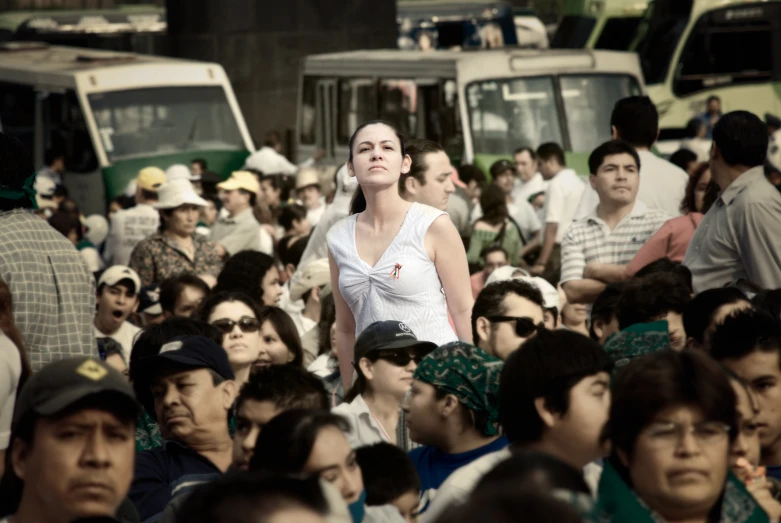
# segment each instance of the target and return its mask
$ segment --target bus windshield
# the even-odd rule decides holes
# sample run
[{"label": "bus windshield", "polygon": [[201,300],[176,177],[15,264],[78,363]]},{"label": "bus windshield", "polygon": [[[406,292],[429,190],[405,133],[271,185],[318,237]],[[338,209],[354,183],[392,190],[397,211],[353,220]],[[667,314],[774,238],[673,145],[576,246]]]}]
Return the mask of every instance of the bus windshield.
[{"label": "bus windshield", "polygon": [[88,94],[88,100],[96,121],[101,142],[110,161],[162,154],[207,150],[240,150],[245,148],[236,119],[221,86],[179,86],[147,88]]},{"label": "bus windshield", "polygon": [[562,143],[562,132],[552,76],[481,81],[468,85],[466,92],[471,131],[475,153],[490,154],[508,154],[521,145],[536,147],[542,143],[549,142]]},{"label": "bus windshield", "polygon": [[637,47],[646,83],[651,84],[663,83],[666,79],[671,62],[677,46],[689,21],[693,0],[655,0],[649,9],[643,25],[639,31],[642,35]]}]

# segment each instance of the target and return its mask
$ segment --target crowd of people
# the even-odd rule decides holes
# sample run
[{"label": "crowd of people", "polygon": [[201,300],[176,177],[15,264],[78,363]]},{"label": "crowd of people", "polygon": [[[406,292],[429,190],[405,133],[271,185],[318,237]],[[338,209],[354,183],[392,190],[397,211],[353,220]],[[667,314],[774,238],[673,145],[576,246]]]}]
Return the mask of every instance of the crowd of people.
[{"label": "crowd of people", "polygon": [[781,521],[781,195],[777,136],[749,112],[709,113],[707,160],[682,168],[655,154],[659,113],[647,96],[617,101],[611,116],[612,139],[590,152],[587,174],[568,167],[565,151],[557,144],[521,145],[485,172],[473,165],[453,166],[440,143],[406,138],[385,121],[364,122],[350,137],[347,163],[335,171],[318,167],[316,158],[297,167],[282,157],[274,137],[234,173],[210,174],[206,162],[142,169],[107,217],[83,217],[62,187],[56,153],[37,174],[20,141],[0,134],[0,523],[103,521],[136,522],[353,522],[627,522],[751,523]]}]

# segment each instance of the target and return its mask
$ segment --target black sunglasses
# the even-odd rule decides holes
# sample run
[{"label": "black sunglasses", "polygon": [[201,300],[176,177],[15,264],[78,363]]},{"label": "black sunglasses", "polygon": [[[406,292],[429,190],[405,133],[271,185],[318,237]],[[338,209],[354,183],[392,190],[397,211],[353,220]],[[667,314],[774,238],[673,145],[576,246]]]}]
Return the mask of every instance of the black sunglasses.
[{"label": "black sunglasses", "polygon": [[224,335],[228,335],[233,331],[235,326],[238,325],[240,329],[243,333],[253,333],[259,331],[260,325],[257,319],[248,317],[242,317],[238,322],[230,319],[222,319],[214,321],[212,325],[219,329]]},{"label": "black sunglasses", "polygon": [[412,355],[408,350],[400,349],[399,350],[377,351],[377,358],[388,362],[395,366],[402,367],[406,367],[413,360],[418,366],[429,352],[424,350],[414,350]]},{"label": "black sunglasses", "polygon": [[520,337],[528,338],[534,334],[539,330],[544,328],[544,324],[535,324],[531,318],[524,317],[496,316],[486,317],[491,323],[506,322],[515,322],[515,332]]}]

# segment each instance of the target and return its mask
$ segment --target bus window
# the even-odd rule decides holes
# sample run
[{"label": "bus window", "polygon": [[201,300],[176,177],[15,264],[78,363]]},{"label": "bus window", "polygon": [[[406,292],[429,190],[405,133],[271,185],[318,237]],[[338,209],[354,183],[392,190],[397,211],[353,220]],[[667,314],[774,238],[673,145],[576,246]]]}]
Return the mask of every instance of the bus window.
[{"label": "bus window", "polygon": [[417,130],[417,96],[416,85],[413,81],[405,80],[394,80],[382,79],[379,86],[379,118],[393,125],[405,137],[419,137]]},{"label": "bus window", "polygon": [[585,47],[596,23],[596,19],[592,17],[568,15],[563,17],[550,44],[551,48],[580,49]]},{"label": "bus window", "polygon": [[655,0],[649,10],[648,27],[637,48],[646,83],[651,84],[659,84],[665,81],[673,56],[690,18],[693,0]]},{"label": "bus window", "polygon": [[423,128],[419,134],[442,145],[454,164],[459,164],[463,153],[464,146],[460,120],[456,82],[452,80],[445,80],[434,84],[420,85],[418,89],[420,100],[418,105],[419,119]]},{"label": "bus window", "polygon": [[597,41],[594,47],[596,49],[616,50],[623,51],[628,50],[635,38],[642,18],[640,17],[614,17],[607,20]]},{"label": "bus window", "polygon": [[140,156],[203,150],[242,150],[244,145],[235,115],[231,109],[222,86],[183,86],[179,87],[161,87],[94,93],[88,96],[103,146],[110,161]]},{"label": "bus window", "polygon": [[[19,139],[26,148],[31,158],[34,154],[35,138],[35,93],[32,87],[15,84],[0,82],[0,124],[3,132]],[[37,163],[41,159],[33,159]]]},{"label": "bus window", "polygon": [[696,24],[686,44],[673,87],[674,95],[683,96],[722,85],[734,85],[769,81],[773,75],[773,56],[776,51],[773,45],[773,30],[770,11],[776,11],[775,17],[781,15],[774,7],[748,6],[724,9],[705,14]]},{"label": "bus window", "polygon": [[620,99],[642,93],[635,79],[629,76],[611,75],[568,75],[561,77],[561,88],[565,113],[571,144],[571,150],[575,152],[590,152],[601,144],[611,139],[611,116],[614,105]]},{"label": "bus window", "polygon": [[351,79],[339,81],[337,106],[338,105],[337,143],[341,145],[348,145],[350,137],[356,128],[363,122],[376,119],[378,114],[377,109],[378,105],[377,83],[370,79]]},{"label": "bus window", "polygon": [[98,162],[84,117],[74,91],[69,90],[65,93],[46,93],[42,100],[44,150],[52,149],[65,153],[65,163],[66,171],[78,173],[89,173],[95,171],[98,167]]},{"label": "bus window", "polygon": [[563,143],[562,134],[554,89],[554,83],[552,77],[537,77],[482,81],[469,84],[466,91],[474,151],[478,154],[509,154],[522,144],[536,147],[542,143],[549,142]]},{"label": "bus window", "polygon": [[299,143],[306,145],[311,145],[315,144],[315,134],[317,113],[316,108],[316,87],[319,79],[315,77],[305,76],[303,82],[300,111],[299,134]]}]

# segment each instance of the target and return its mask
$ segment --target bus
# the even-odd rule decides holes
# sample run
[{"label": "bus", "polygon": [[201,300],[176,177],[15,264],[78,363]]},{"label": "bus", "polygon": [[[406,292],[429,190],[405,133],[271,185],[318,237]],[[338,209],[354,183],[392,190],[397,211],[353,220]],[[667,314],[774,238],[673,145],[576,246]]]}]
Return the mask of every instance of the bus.
[{"label": "bus", "polygon": [[510,157],[513,151],[523,145],[534,147],[546,142],[558,142],[568,153],[568,164],[582,174],[588,174],[587,157],[594,148],[610,138],[610,116],[616,100],[645,92],[641,70],[635,53],[585,50],[526,50],[505,48],[495,50],[430,52],[394,50],[369,50],[309,56],[303,62],[300,80],[296,138],[296,160],[303,161],[320,148],[332,163],[346,161],[348,138],[360,123],[378,118],[391,122],[407,137],[432,139],[443,145],[454,164],[474,163],[486,171],[496,159]]},{"label": "bus", "polygon": [[50,44],[148,54],[163,54],[167,27],[166,12],[164,8],[153,5],[122,5],[111,8],[99,9],[64,9],[24,10],[0,12],[0,41],[42,41]]},{"label": "bus", "polygon": [[63,183],[84,214],[105,213],[110,200],[121,194],[142,168],[154,165],[164,169],[175,163],[189,164],[193,158],[206,158],[210,170],[224,174],[239,168],[254,147],[230,84],[222,67],[218,64],[27,42],[0,43],[0,130],[21,140],[31,153],[36,167],[42,166],[45,152],[51,149],[65,153],[66,167]]},{"label": "bus", "polygon": [[655,0],[651,6],[635,46],[640,58],[649,95],[656,104],[660,114],[660,141],[675,141],[685,136],[687,122],[705,111],[707,98],[717,96],[722,100],[722,111],[747,110],[761,116],[766,113],[781,114],[781,0]]},{"label": "bus", "polygon": [[563,0],[562,18],[551,42],[551,48],[566,48],[571,49],[586,48],[628,51],[634,41],[648,6],[647,0]]}]

